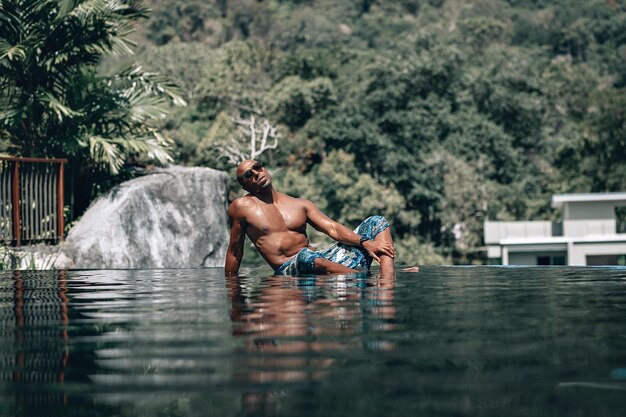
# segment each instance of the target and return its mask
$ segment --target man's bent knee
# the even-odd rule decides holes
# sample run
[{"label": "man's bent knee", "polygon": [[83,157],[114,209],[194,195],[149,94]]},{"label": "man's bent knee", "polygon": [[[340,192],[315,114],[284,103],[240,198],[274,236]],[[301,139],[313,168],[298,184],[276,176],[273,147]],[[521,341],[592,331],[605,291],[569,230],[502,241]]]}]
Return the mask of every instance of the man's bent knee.
[{"label": "man's bent knee", "polygon": [[364,236],[370,239],[375,239],[378,234],[390,227],[389,223],[383,216],[377,215],[373,215],[364,220],[356,229],[356,233],[362,236]]}]

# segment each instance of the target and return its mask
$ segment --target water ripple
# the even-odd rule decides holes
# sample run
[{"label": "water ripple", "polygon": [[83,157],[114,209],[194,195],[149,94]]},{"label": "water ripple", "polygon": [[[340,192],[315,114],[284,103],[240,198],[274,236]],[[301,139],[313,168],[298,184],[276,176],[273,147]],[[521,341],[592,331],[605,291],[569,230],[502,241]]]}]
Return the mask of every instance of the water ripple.
[{"label": "water ripple", "polygon": [[452,268],[426,267],[418,274],[398,273],[394,281],[360,275],[296,278],[267,276],[267,269],[247,269],[239,278],[225,279],[221,269],[36,272],[0,272],[0,415],[220,415],[369,415],[565,415],[575,408],[581,415],[620,416],[626,407],[623,380],[626,346],[626,270],[618,268]]}]

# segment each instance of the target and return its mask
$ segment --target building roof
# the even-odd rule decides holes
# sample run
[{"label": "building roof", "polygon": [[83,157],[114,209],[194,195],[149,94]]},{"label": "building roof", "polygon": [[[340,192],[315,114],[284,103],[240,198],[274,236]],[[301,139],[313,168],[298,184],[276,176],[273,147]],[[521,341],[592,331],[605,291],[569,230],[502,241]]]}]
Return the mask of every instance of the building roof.
[{"label": "building roof", "polygon": [[626,192],[614,192],[610,193],[588,193],[566,194],[557,194],[552,196],[552,207],[561,209],[564,203],[583,202],[603,202],[622,201],[626,203]]}]

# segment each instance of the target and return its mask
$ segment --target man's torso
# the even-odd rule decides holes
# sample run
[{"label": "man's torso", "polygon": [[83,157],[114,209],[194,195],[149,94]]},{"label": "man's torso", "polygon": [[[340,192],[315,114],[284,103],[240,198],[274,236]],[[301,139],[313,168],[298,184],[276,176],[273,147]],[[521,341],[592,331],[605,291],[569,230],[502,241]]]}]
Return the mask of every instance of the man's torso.
[{"label": "man's torso", "polygon": [[276,269],[303,248],[308,246],[308,239],[306,233],[307,214],[303,200],[291,197],[281,193],[277,193],[277,198],[271,203],[266,203],[251,195],[247,195],[239,199],[238,210],[241,216],[246,220],[246,233],[265,260]]}]

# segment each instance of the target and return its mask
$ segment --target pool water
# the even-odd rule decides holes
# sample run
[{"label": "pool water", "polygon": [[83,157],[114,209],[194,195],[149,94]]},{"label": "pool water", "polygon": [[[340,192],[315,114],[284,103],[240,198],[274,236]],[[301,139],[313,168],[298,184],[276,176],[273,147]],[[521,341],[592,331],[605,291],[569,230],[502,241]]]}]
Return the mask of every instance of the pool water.
[{"label": "pool water", "polygon": [[240,278],[225,279],[220,269],[28,272],[0,271],[0,416],[518,416],[626,416],[626,268],[588,268],[424,267],[420,273],[397,273],[394,280],[383,280],[377,274],[298,278],[269,276],[267,269],[244,269]]}]

